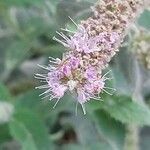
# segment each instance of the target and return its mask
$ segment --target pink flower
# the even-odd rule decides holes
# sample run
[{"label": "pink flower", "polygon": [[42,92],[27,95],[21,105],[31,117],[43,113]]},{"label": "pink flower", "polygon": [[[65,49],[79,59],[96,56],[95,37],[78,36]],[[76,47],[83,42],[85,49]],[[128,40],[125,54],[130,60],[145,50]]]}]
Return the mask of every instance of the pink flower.
[{"label": "pink flower", "polygon": [[119,39],[119,34],[115,32],[112,32],[111,36],[110,34],[110,42],[111,44],[118,43]]},{"label": "pink flower", "polygon": [[104,50],[102,46],[101,48],[101,45],[104,45],[104,48],[110,50],[108,49],[112,49],[110,48],[114,46],[113,45],[119,38],[119,37],[118,33],[114,32],[111,33],[103,32],[98,35],[93,37],[89,36],[85,28],[81,26],[80,26],[77,32],[66,41],[66,42],[71,49],[78,52],[91,53],[96,51],[100,51]]},{"label": "pink flower", "polygon": [[78,68],[80,62],[78,58],[74,57],[71,57],[69,61],[70,66],[73,70],[74,69]]},{"label": "pink flower", "polygon": [[60,82],[58,81],[64,76],[62,72],[58,70],[53,70],[55,71],[48,72],[48,75],[46,79],[47,79],[47,81],[50,85],[56,82]]},{"label": "pink flower", "polygon": [[55,40],[62,44],[66,47],[73,51],[78,52],[84,52],[85,54],[101,51],[107,50],[110,51],[110,50],[117,41],[118,43],[119,37],[119,36],[117,32],[102,32],[98,34],[100,35],[93,36],[89,36],[88,32],[84,27],[80,25],[78,28],[77,32],[74,33],[74,35],[71,35],[68,37],[61,32],[61,33],[56,32],[62,37],[63,37],[63,40],[60,40],[55,37],[54,36],[54,40]]},{"label": "pink flower", "polygon": [[[85,115],[84,103],[92,99],[99,99],[99,94],[103,91],[110,94],[106,89],[112,90],[114,89],[105,86],[105,82],[108,78],[106,76],[107,72],[102,78],[101,74],[103,69],[107,67],[110,60],[115,55],[119,48],[122,41],[126,34],[125,33],[126,29],[134,19],[137,12],[142,4],[138,1],[132,4],[130,1],[104,0],[101,4],[97,3],[93,9],[94,13],[91,17],[84,21],[79,25],[78,25],[70,18],[77,28],[77,32],[73,32],[67,29],[61,29],[65,32],[72,33],[67,36],[62,32],[56,32],[61,38],[61,40],[55,37],[53,39],[65,46],[69,50],[63,56],[63,60],[52,58],[50,58],[50,63],[48,67],[42,67],[49,71],[47,74],[36,74],[36,78],[47,84],[37,87],[39,89],[48,89],[39,96],[45,95],[51,99],[59,99],[64,96],[65,93],[68,89],[71,93],[76,91],[77,98],[77,102],[81,104]],[[56,106],[58,100],[55,105]]]},{"label": "pink flower", "polygon": [[98,73],[94,67],[90,67],[87,69],[86,70],[84,74],[85,78],[90,82],[92,82],[92,81],[97,79],[97,77]]},{"label": "pink flower", "polygon": [[68,58],[66,63],[60,68],[62,68],[62,72],[63,72],[66,77],[67,75],[67,77],[71,75],[73,70],[78,68],[80,61],[79,63],[79,59],[73,56],[70,56],[70,58]]},{"label": "pink flower", "polygon": [[90,94],[94,94],[92,93],[96,94],[100,93],[102,90],[103,88],[104,90],[105,81],[102,79],[98,79],[97,77],[97,80],[93,81],[90,82],[89,80],[89,82],[85,84],[84,89],[85,87],[85,91],[86,91]]},{"label": "pink flower", "polygon": [[59,99],[64,96],[65,91],[67,90],[67,86],[62,85],[57,83],[53,84],[54,85],[50,88],[52,88],[52,92],[53,98],[58,98]]},{"label": "pink flower", "polygon": [[62,73],[63,71],[64,75],[69,76],[71,75],[71,66],[70,66],[67,64],[65,64],[62,68]]},{"label": "pink flower", "polygon": [[80,104],[83,104],[88,101],[89,98],[87,94],[86,94],[84,90],[79,88],[77,91],[78,96],[77,99]]}]

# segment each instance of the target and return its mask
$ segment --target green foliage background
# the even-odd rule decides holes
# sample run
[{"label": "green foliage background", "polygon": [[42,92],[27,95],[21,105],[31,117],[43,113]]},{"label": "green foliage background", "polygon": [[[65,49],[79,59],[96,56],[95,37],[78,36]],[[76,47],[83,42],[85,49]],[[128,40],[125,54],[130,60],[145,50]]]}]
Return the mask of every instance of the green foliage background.
[{"label": "green foliage background", "polygon": [[[0,102],[6,102],[10,104],[14,107],[14,113],[6,123],[0,122],[0,150],[57,150],[121,150],[125,149],[127,143],[127,139],[130,135],[126,129],[130,125],[138,126],[139,134],[139,150],[149,150],[150,148],[150,100],[150,72],[137,62],[136,58],[130,51],[128,46],[121,48],[119,53],[112,61],[109,68],[113,71],[110,76],[114,77],[112,81],[107,83],[110,86],[116,88],[116,92],[112,96],[104,94],[101,97],[104,101],[91,101],[86,104],[87,115],[83,116],[81,108],[79,108],[77,117],[75,114],[75,99],[68,94],[65,95],[55,109],[52,109],[54,103],[47,100],[41,100],[39,96],[40,92],[34,89],[35,86],[39,85],[38,81],[34,79],[34,73],[44,71],[37,67],[37,64],[47,64],[49,56],[60,58],[65,50],[61,45],[52,40],[56,30],[66,26],[70,28],[74,28],[68,17],[69,15],[77,22],[90,16],[90,8],[96,0],[22,0],[0,0]],[[146,9],[137,22],[140,25],[149,30],[150,26],[150,12]],[[129,143],[134,145],[134,136]]]}]

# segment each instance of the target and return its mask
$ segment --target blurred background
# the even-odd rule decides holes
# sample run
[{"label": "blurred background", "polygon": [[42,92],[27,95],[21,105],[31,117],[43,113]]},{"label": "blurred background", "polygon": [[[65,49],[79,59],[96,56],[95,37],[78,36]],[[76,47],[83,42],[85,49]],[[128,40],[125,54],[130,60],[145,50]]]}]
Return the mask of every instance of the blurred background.
[{"label": "blurred background", "polygon": [[78,23],[92,14],[90,8],[97,0],[6,0],[0,0],[0,150],[150,150],[150,73],[150,13],[149,9],[145,10],[141,16],[131,28],[117,56],[112,60],[108,69],[113,71],[108,75],[114,79],[107,83],[109,87],[114,87],[116,91],[113,96],[102,94],[103,102],[99,102],[92,101],[86,104],[87,115],[84,116],[80,107],[78,109],[78,116],[75,115],[75,100],[68,92],[61,100],[55,109],[52,109],[54,103],[47,100],[41,100],[39,94],[43,91],[35,90],[35,87],[41,84],[34,78],[34,74],[45,72],[41,69],[36,64],[47,65],[49,56],[61,58],[65,49],[59,44],[52,40],[52,38],[60,28],[67,27],[74,30],[74,27],[68,16],[70,16]]}]

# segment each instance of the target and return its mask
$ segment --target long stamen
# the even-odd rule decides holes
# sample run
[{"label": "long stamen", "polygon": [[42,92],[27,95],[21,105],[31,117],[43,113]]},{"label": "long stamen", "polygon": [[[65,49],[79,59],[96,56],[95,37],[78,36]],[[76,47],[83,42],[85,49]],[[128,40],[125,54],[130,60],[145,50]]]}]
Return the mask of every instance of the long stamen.
[{"label": "long stamen", "polygon": [[111,72],[113,71],[111,70],[110,70],[101,77],[104,78]]},{"label": "long stamen", "polygon": [[48,82],[44,79],[39,81],[42,83],[46,83]]},{"label": "long stamen", "polygon": [[75,22],[70,16],[68,16],[69,18],[77,28],[79,27]]},{"label": "long stamen", "polygon": [[45,74],[35,74],[35,76],[43,77],[46,78],[48,76]]},{"label": "long stamen", "polygon": [[53,107],[54,109],[58,103],[60,99],[58,99]]},{"label": "long stamen", "polygon": [[68,44],[67,44],[64,42],[55,37],[53,37],[53,41],[54,40],[58,42],[66,47],[69,47]]},{"label": "long stamen", "polygon": [[40,80],[44,80],[43,81],[47,79],[45,78],[35,76],[33,77]]},{"label": "long stamen", "polygon": [[107,91],[108,90],[103,89],[101,90],[110,95],[114,95],[110,93]]},{"label": "long stamen", "polygon": [[49,59],[56,61],[57,58],[52,58],[54,57],[49,56]]},{"label": "long stamen", "polygon": [[94,96],[89,98],[96,100],[100,100],[100,98],[98,97],[94,97]]},{"label": "long stamen", "polygon": [[105,78],[107,77],[103,78],[104,81],[108,80],[112,80],[113,78],[114,77],[110,78]]},{"label": "long stamen", "polygon": [[49,85],[44,85],[40,86],[34,88],[36,89],[44,89],[49,88]]},{"label": "long stamen", "polygon": [[69,32],[75,34],[76,32],[70,30],[66,28],[66,29],[61,28],[62,32],[63,31]]},{"label": "long stamen", "polygon": [[70,39],[61,32],[60,33],[57,31],[55,32],[63,38],[63,39],[67,41],[68,40]]},{"label": "long stamen", "polygon": [[109,89],[115,91],[116,91],[116,89],[109,87],[105,87],[103,88]]},{"label": "long stamen", "polygon": [[56,96],[52,95],[49,99],[50,101],[56,98]]},{"label": "long stamen", "polygon": [[84,104],[81,104],[81,105],[84,115],[86,115],[86,112]]},{"label": "long stamen", "polygon": [[51,69],[49,67],[38,64],[39,67],[49,71]]},{"label": "long stamen", "polygon": [[45,96],[40,99],[44,99],[48,97],[53,96],[52,94],[49,94]]},{"label": "long stamen", "polygon": [[52,90],[50,89],[47,90],[38,96],[41,96],[50,92]]},{"label": "long stamen", "polygon": [[78,106],[79,102],[77,100],[76,104],[75,113],[77,117],[78,110]]},{"label": "long stamen", "polygon": [[57,65],[60,63],[56,61],[49,60],[49,62]]}]

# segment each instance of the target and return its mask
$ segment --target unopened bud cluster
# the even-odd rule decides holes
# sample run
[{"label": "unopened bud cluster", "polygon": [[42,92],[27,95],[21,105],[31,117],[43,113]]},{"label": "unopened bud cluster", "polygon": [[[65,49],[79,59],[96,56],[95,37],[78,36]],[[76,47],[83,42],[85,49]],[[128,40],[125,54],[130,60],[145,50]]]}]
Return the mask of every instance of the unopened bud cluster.
[{"label": "unopened bud cluster", "polygon": [[136,35],[133,43],[133,51],[136,55],[138,59],[140,62],[141,63],[148,69],[150,69],[150,32],[146,30],[142,29],[140,29],[139,33]]}]

